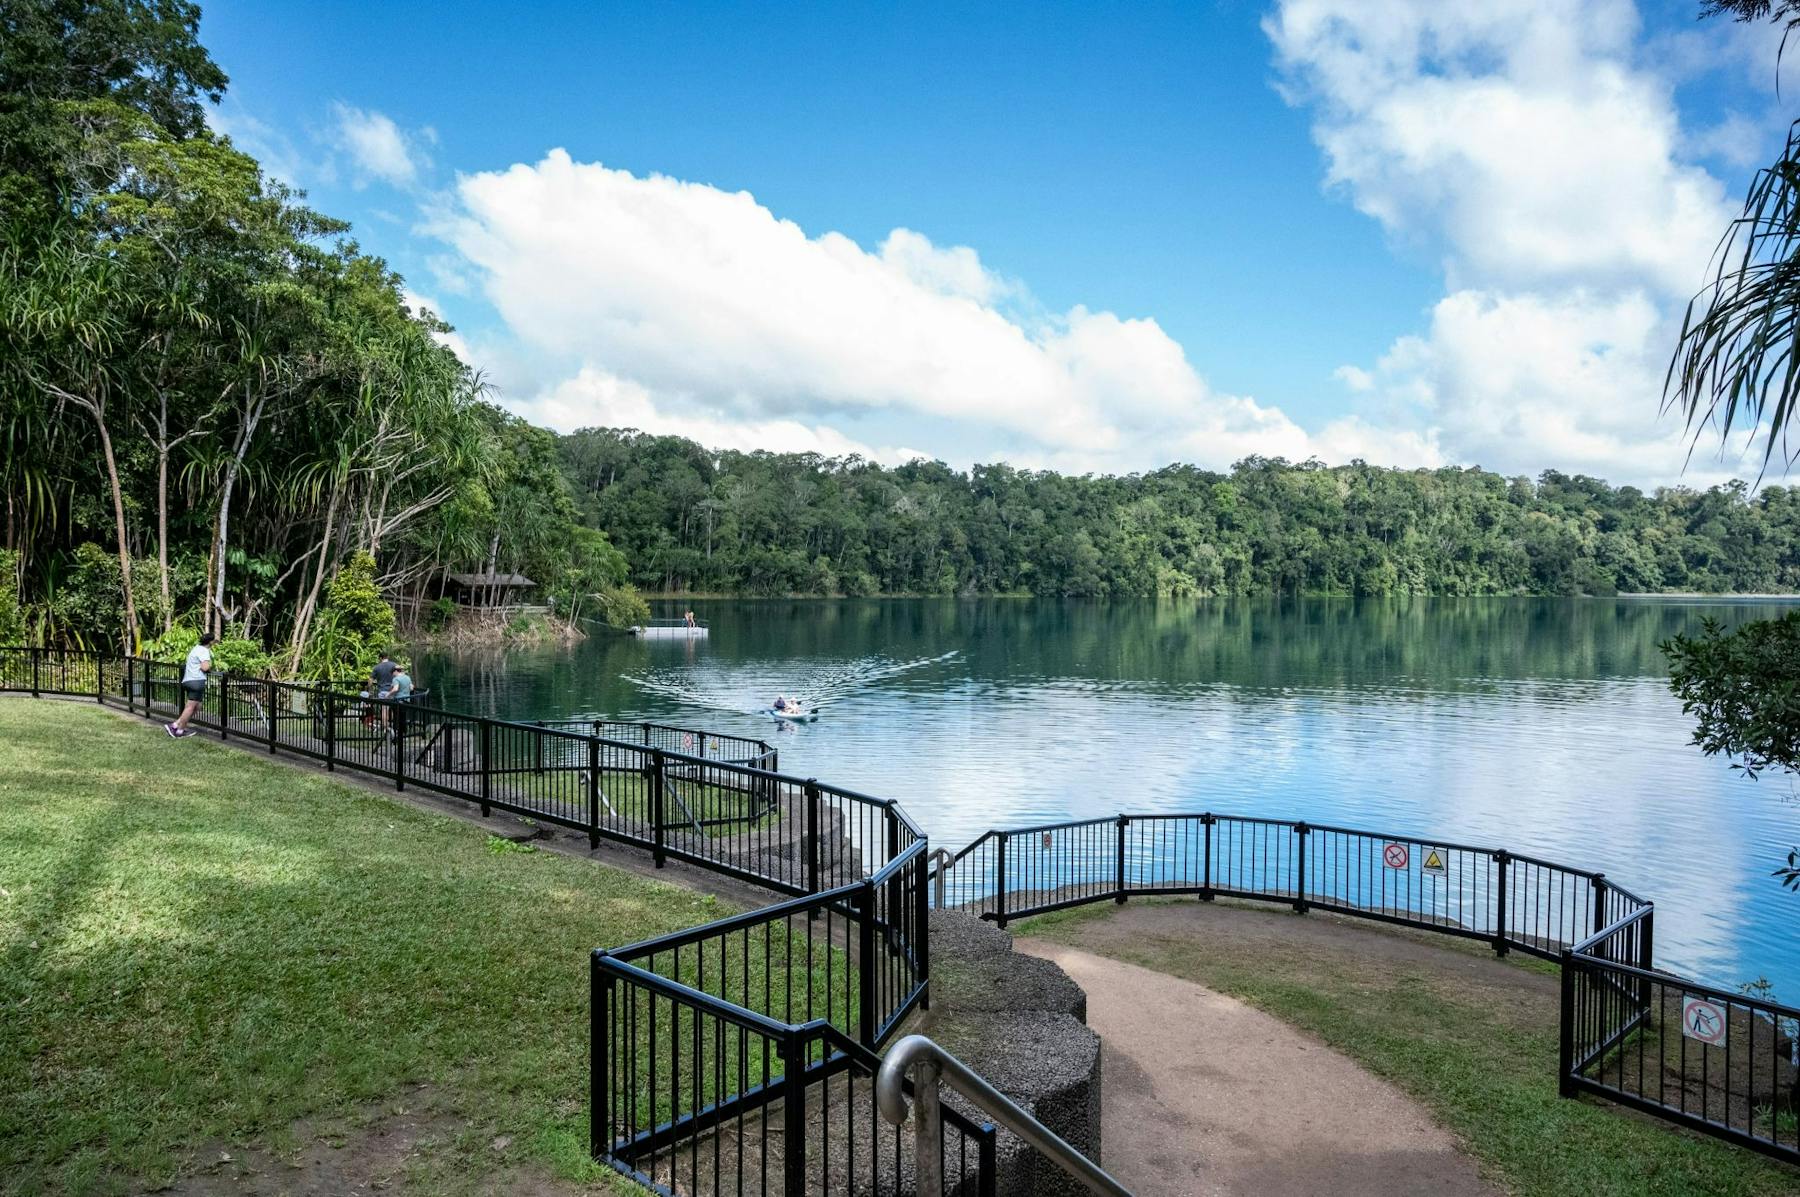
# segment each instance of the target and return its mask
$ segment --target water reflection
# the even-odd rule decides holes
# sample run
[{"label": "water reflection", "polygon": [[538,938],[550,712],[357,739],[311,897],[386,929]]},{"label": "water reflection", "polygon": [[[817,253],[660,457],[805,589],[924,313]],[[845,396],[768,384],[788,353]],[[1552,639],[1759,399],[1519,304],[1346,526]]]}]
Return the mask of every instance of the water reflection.
[{"label": "water reflection", "polygon": [[[1014,600],[777,601],[705,603],[712,636],[704,642],[644,642],[600,633],[574,650],[427,658],[422,673],[454,706],[532,719],[582,715],[686,721],[776,741],[784,770],[903,800],[940,843],[954,848],[993,826],[1139,810],[1255,813],[1488,843],[1598,869],[1657,900],[1659,957],[1728,984],[1766,973],[1790,1001],[1800,997],[1800,969],[1787,928],[1799,903],[1767,875],[1800,832],[1791,786],[1782,778],[1750,783],[1688,746],[1690,726],[1666,687],[1658,643],[1712,615],[1730,623],[1779,611],[1773,604],[1671,601],[1419,600],[1093,604]],[[777,692],[826,699],[826,718],[798,728],[754,714]]]}]

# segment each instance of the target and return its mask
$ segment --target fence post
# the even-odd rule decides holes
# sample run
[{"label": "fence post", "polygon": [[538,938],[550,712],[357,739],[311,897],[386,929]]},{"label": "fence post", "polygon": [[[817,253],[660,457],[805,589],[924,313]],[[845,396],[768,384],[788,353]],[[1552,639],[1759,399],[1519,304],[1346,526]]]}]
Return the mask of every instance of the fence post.
[{"label": "fence post", "polygon": [[608,1058],[607,1027],[613,978],[601,968],[602,950],[595,950],[590,957],[590,1158],[598,1159],[610,1149],[610,1092],[606,1069]]},{"label": "fence post", "polygon": [[106,660],[104,656],[96,654],[95,659],[96,681],[95,697],[97,703],[104,704],[105,698],[105,690],[104,675]]},{"label": "fence post", "polygon": [[1574,1047],[1575,967],[1572,950],[1565,948],[1561,953],[1558,1092],[1561,1097],[1568,1098],[1576,1096],[1576,1091],[1573,1083]]},{"label": "fence post", "polygon": [[[1640,923],[1640,934],[1637,967],[1647,972],[1653,969],[1653,940],[1654,910],[1653,905],[1645,914]],[[1647,977],[1639,977],[1639,1004],[1643,1012],[1647,1013],[1650,1003],[1652,981]]]},{"label": "fence post", "polygon": [[405,767],[404,750],[406,734],[406,720],[407,702],[391,701],[390,709],[391,717],[391,733],[393,737],[393,773],[396,791],[403,791],[405,784]]},{"label": "fence post", "polygon": [[277,721],[277,691],[275,682],[269,678],[264,680],[264,713],[267,729],[268,750],[272,756],[276,753],[278,740]]},{"label": "fence post", "polygon": [[782,1081],[783,1115],[783,1145],[784,1193],[799,1194],[806,1192],[806,1169],[805,1062],[808,1044],[798,1031],[793,1031],[783,1037],[779,1050],[784,1070]]},{"label": "fence post", "polygon": [[1202,820],[1204,831],[1204,846],[1202,884],[1199,897],[1201,901],[1210,902],[1214,900],[1213,875],[1213,847],[1215,816],[1209,812],[1202,815]]},{"label": "fence post", "polygon": [[[904,872],[896,872],[890,881],[887,899],[887,918],[884,924],[889,932],[900,922],[904,908]],[[888,799],[885,808],[887,864],[891,864],[899,857],[900,823],[895,800]]]},{"label": "fence post", "polygon": [[1296,913],[1305,914],[1310,907],[1306,899],[1307,857],[1310,829],[1303,820],[1295,825],[1297,840],[1297,861],[1296,894],[1293,905]]},{"label": "fence post", "polygon": [[314,694],[323,696],[326,724],[327,771],[335,771],[336,722],[335,695],[330,689],[319,690],[315,689]]},{"label": "fence post", "polygon": [[1126,880],[1126,843],[1129,818],[1121,813],[1116,819],[1115,874],[1115,887],[1114,898],[1115,904],[1123,904],[1127,901]]},{"label": "fence post", "polygon": [[480,800],[481,814],[485,818],[491,815],[491,771],[492,721],[484,716],[480,722],[480,754],[481,762],[480,785]]},{"label": "fence post", "polygon": [[40,697],[41,648],[33,647],[30,650],[32,669],[32,678],[31,691],[34,698]]},{"label": "fence post", "polygon": [[917,980],[921,995],[921,1009],[930,1010],[929,982],[929,931],[930,907],[927,889],[930,882],[930,855],[928,840],[915,860],[914,928],[911,945],[916,965]]},{"label": "fence post", "polygon": [[219,683],[216,687],[210,687],[217,692],[219,704],[219,728],[221,740],[228,741],[230,732],[229,727],[229,676],[221,676]]},{"label": "fence post", "polygon": [[536,720],[533,725],[539,730],[534,740],[533,764],[535,772],[541,774],[544,770],[544,736],[542,730],[545,725],[543,720]]},{"label": "fence post", "polygon": [[127,711],[132,714],[136,713],[134,688],[135,676],[135,658],[129,656],[125,658],[126,666],[125,691],[127,703]]},{"label": "fence post", "polygon": [[863,1046],[874,1049],[876,1041],[876,957],[875,948],[876,890],[872,881],[865,881],[854,899],[858,920],[858,968],[859,988],[858,1011],[858,1040]]},{"label": "fence post", "polygon": [[1496,896],[1495,936],[1493,942],[1493,949],[1497,956],[1504,957],[1509,952],[1508,935],[1509,916],[1508,911],[1508,875],[1510,871],[1510,854],[1503,849],[1495,852],[1493,857],[1498,869]]},{"label": "fence post", "polygon": [[805,830],[804,834],[807,871],[807,893],[817,893],[821,891],[821,859],[819,825],[819,813],[820,795],[815,779],[808,779],[804,784],[804,795],[806,802],[804,817]]},{"label": "fence post", "polygon": [[650,780],[653,829],[653,856],[655,867],[662,868],[665,864],[665,821],[664,808],[665,804],[664,763],[662,751],[653,749],[651,753]]},{"label": "fence post", "polygon": [[996,922],[998,927],[1003,928],[1007,925],[1006,904],[1006,847],[1009,836],[1005,831],[997,832],[996,847]]},{"label": "fence post", "polygon": [[591,851],[597,849],[599,841],[599,806],[599,741],[591,736],[588,741],[588,830]]},{"label": "fence post", "polygon": [[1607,926],[1605,910],[1605,895],[1607,887],[1604,873],[1597,873],[1591,878],[1592,906],[1592,933],[1597,934]]}]

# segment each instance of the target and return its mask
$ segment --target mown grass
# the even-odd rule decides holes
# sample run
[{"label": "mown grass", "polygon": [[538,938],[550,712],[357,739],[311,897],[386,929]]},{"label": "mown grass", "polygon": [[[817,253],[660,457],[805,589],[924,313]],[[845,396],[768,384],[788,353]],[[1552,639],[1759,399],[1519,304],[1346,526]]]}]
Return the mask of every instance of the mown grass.
[{"label": "mown grass", "polygon": [[726,913],[712,898],[550,852],[493,852],[479,828],[199,739],[175,742],[155,727],[77,704],[0,699],[0,1193],[107,1193],[153,1189],[177,1176],[201,1147],[256,1143],[287,1150],[294,1121],[355,1120],[404,1093],[451,1115],[465,1130],[415,1163],[412,1183],[428,1191],[487,1192],[495,1164],[489,1141],[509,1136],[534,1168],[581,1182],[606,1183],[586,1157],[587,952],[689,926]]},{"label": "mown grass", "polygon": [[[1514,969],[1554,974],[1554,967],[1534,960],[1477,969],[1434,967],[1428,953],[1382,951],[1388,931],[1342,919],[1342,942],[1322,944],[1317,936],[1282,945],[1278,926],[1246,923],[1243,935],[1233,934],[1232,921],[1319,918],[1232,904],[1199,913],[1191,902],[1165,933],[1147,934],[1139,923],[1127,934],[1110,933],[1111,904],[1044,915],[1015,925],[1018,934],[1038,936],[1174,975],[1244,1000],[1316,1036],[1417,1098],[1515,1193],[1566,1196],[1571,1193],[1620,1195],[1789,1194],[1800,1192],[1800,1171],[1606,1104],[1558,1097],[1557,995],[1551,978],[1506,977]],[[1479,954],[1485,950],[1449,940],[1431,941],[1445,953]]]}]

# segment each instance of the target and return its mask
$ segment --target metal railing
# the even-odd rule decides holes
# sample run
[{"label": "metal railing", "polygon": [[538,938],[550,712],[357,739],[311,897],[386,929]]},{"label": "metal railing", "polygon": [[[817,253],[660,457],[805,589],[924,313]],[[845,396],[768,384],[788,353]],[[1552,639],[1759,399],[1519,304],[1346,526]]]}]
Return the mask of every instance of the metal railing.
[{"label": "metal railing", "polygon": [[[700,1141],[709,1140],[714,1180],[749,1192],[746,1171],[725,1169],[721,1143],[736,1142],[739,1163],[760,1110],[780,1096],[787,1137],[761,1163],[813,1193],[899,1183],[900,1172],[876,1175],[872,1053],[929,994],[928,906],[961,907],[995,922],[1134,895],[1229,896],[1329,911],[1487,942],[1500,955],[1515,949],[1562,964],[1559,1086],[1564,1094],[1592,1093],[1800,1164],[1800,1010],[1655,970],[1653,904],[1597,873],[1498,849],[1331,826],[1210,813],[1127,815],[988,832],[953,856],[931,850],[923,833],[895,803],[775,772],[775,751],[762,742],[655,724],[513,722],[376,699],[330,687],[227,677],[210,686],[195,723],[240,740],[455,797],[617,841],[801,898],[660,940],[594,955],[594,1149],[598,1157],[657,1187],[667,1183],[679,1144],[688,1147],[688,1190],[699,1191]],[[182,701],[178,666],[72,650],[0,649],[0,689],[86,697],[154,718],[172,717]],[[955,1120],[963,1162],[951,1171],[961,1192],[992,1191],[993,1129]],[[851,1114],[867,1105],[868,1127],[858,1132]],[[851,1169],[860,1143],[868,1176]],[[816,1117],[835,1108],[845,1128]]]},{"label": "metal railing", "polygon": [[[870,1103],[876,1051],[928,998],[927,846],[922,837],[860,882],[593,956],[591,1151],[639,1182],[681,1192],[897,1192],[899,1139],[887,1147]],[[958,1184],[969,1193],[993,1192],[993,1128],[954,1119]],[[765,1108],[779,1098],[784,1129],[772,1141]]]},{"label": "metal railing", "polygon": [[[763,742],[659,724],[588,720],[524,723],[375,698],[344,687],[217,676],[192,724],[276,754],[287,753],[478,804],[484,816],[497,808],[649,850],[658,866],[673,858],[798,898],[627,948],[595,951],[591,977],[592,1150],[597,1158],[662,1191],[859,1193],[904,1186],[900,1132],[884,1130],[872,1104],[877,1049],[929,997],[928,844],[922,831],[894,802],[774,772],[775,750]],[[62,650],[0,648],[0,689],[86,697],[148,717],[172,719],[184,703],[179,665]],[[995,1192],[995,1128],[952,1116],[957,1191],[977,1196]],[[777,1112],[783,1124],[772,1140],[766,1118]]]},{"label": "metal railing", "polygon": [[934,879],[946,905],[967,909],[1003,925],[1013,919],[1099,901],[1123,902],[1132,895],[1188,895],[1280,902],[1300,911],[1318,909],[1485,941],[1502,954],[1514,949],[1555,961],[1563,950],[1648,903],[1596,873],[1494,848],[1318,824],[1202,812],[1117,816],[987,832],[939,867]]},{"label": "metal railing", "polygon": [[[883,859],[892,835],[880,826],[886,806],[869,813],[842,792],[776,773],[777,750],[760,741],[661,724],[594,721],[532,724],[455,712],[422,702],[374,698],[350,688],[216,674],[191,724],[268,750],[322,761],[329,770],[349,770],[477,804],[485,816],[498,809],[586,833],[592,847],[604,839],[650,850],[659,865],[675,858],[789,893],[813,892],[856,859]],[[0,648],[0,690],[83,697],[149,717],[173,720],[184,704],[179,664],[62,649]],[[820,825],[840,833],[842,842],[827,842]]]},{"label": "metal railing", "polygon": [[1134,895],[1220,896],[1279,903],[1299,912],[1322,910],[1486,942],[1500,955],[1516,950],[1561,964],[1559,1088],[1563,1094],[1592,1093],[1795,1163],[1800,1162],[1800,1009],[1690,981],[1654,968],[1654,904],[1598,873],[1495,848],[1333,826],[1208,813],[1125,815],[987,832],[953,856],[933,857],[933,901],[998,923],[1095,902],[1124,902]]},{"label": "metal railing", "polygon": [[1587,1092],[1793,1163],[1800,1163],[1800,1009],[1750,995],[1714,988],[1652,968],[1653,911],[1648,907],[1626,916],[1566,951],[1562,956],[1559,1089],[1565,1097]]},{"label": "metal railing", "polygon": [[920,1197],[941,1197],[945,1191],[944,1112],[938,1086],[945,1082],[997,1123],[1013,1133],[1088,1191],[1112,1197],[1132,1197],[1127,1189],[1029,1113],[994,1088],[968,1066],[927,1037],[915,1034],[904,1037],[885,1055],[875,1080],[876,1103],[883,1117],[897,1128],[908,1121],[907,1089],[913,1093],[916,1194]]}]

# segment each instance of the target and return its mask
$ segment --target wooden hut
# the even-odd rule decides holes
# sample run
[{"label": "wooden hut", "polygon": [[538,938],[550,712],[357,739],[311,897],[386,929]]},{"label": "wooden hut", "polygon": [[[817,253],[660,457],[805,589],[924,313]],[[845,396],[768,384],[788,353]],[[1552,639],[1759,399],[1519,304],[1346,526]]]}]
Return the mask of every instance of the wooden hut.
[{"label": "wooden hut", "polygon": [[447,573],[444,579],[443,594],[462,606],[472,609],[490,611],[511,611],[529,606],[526,600],[537,585],[531,578],[519,573]]}]

